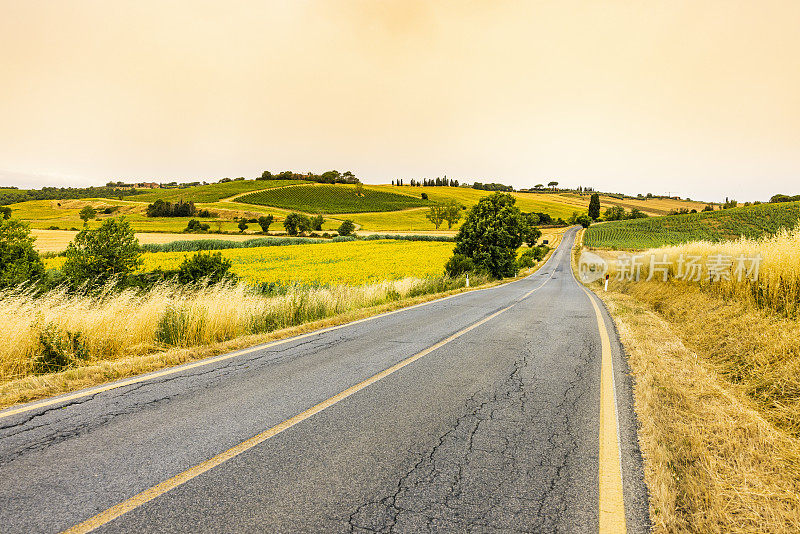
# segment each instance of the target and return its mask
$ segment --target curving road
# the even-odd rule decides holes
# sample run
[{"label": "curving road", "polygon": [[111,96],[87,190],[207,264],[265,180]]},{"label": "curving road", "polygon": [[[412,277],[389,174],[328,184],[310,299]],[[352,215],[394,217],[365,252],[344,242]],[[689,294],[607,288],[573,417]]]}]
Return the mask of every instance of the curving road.
[{"label": "curving road", "polygon": [[611,428],[618,455],[609,463],[598,446],[605,419],[601,412],[601,335],[591,298],[572,277],[569,255],[575,230],[570,230],[549,262],[533,276],[489,289],[469,292],[389,314],[120,383],[105,391],[91,390],[0,412],[0,528],[4,533],[77,531],[133,532],[598,532],[603,524],[600,510],[609,499],[598,475],[605,465],[609,485],[621,484],[624,505],[609,508],[631,533],[648,531],[647,506],[627,369],[609,316],[599,307],[610,334],[609,366],[613,362],[612,400],[617,399],[618,430]]}]

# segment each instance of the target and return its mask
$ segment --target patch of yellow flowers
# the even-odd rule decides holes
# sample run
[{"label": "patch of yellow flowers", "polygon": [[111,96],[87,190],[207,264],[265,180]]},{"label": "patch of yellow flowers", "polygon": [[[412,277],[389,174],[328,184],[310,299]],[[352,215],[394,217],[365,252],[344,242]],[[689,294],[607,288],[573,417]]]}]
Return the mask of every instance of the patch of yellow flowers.
[{"label": "patch of yellow flowers", "polygon": [[[266,282],[291,282],[353,285],[411,277],[418,278],[443,275],[445,263],[452,254],[453,243],[437,242],[379,240],[316,244],[308,244],[220,250],[224,257],[231,260],[233,264],[231,271],[246,281],[257,283]],[[143,253],[142,273],[159,268],[163,270],[177,269],[185,257],[195,254],[194,252]],[[64,257],[47,259],[45,263],[48,268],[60,268],[63,264]]]}]

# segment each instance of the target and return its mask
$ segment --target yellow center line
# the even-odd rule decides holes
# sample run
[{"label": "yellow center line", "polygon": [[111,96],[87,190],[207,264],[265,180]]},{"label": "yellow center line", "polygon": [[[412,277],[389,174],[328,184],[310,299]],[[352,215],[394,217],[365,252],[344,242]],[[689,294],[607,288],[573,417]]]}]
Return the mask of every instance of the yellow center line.
[{"label": "yellow center line", "polygon": [[65,534],[87,533],[156,498],[256,446],[274,436],[290,428],[363,389],[377,382],[482,325],[517,305],[543,286],[552,278],[555,268],[554,266],[550,275],[539,285],[526,293],[516,301],[420,352],[413,355],[351,387],[264,431],[215,456],[196,465],[179,474],[143,491],[124,501],[99,513],[85,521],[64,531]]}]

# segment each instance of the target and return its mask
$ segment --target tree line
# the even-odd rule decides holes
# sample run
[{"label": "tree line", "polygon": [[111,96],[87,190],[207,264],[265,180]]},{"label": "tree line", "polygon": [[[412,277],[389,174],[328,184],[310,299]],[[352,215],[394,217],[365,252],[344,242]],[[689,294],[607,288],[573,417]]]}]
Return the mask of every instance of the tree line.
[{"label": "tree line", "polygon": [[331,170],[320,174],[308,173],[304,174],[296,173],[292,171],[284,171],[280,173],[274,174],[269,171],[263,171],[262,175],[255,180],[302,180],[328,184],[356,184],[361,182],[350,170],[342,173],[336,170]]},{"label": "tree line", "polygon": [[56,200],[90,198],[95,198],[102,197],[107,198],[128,196],[142,193],[139,191],[108,187],[68,188],[44,187],[42,189],[18,190],[7,191],[0,193],[0,205],[7,205],[21,202],[37,200]]}]

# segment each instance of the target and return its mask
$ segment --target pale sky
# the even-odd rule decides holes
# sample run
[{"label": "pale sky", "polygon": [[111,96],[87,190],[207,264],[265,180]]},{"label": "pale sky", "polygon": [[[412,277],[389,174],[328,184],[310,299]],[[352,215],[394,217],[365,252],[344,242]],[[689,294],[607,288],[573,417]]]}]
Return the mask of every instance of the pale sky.
[{"label": "pale sky", "polygon": [[270,2],[0,0],[0,186],[95,185],[111,180],[192,181],[258,175],[263,169],[307,171],[350,170],[367,183],[445,175],[464,181],[497,181],[525,188],[549,181],[628,193],[672,193],[704,200],[764,200],[775,193],[800,194],[800,1],[538,1],[294,0]]}]

